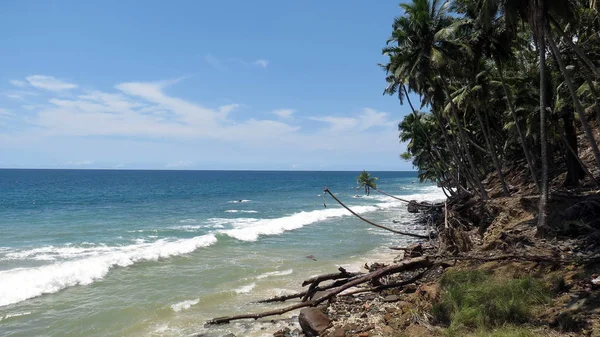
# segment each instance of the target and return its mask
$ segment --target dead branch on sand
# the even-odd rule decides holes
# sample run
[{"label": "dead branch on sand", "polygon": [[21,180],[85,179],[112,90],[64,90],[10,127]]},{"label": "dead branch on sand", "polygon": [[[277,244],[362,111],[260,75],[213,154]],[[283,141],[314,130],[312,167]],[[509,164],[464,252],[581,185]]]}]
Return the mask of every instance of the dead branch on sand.
[{"label": "dead branch on sand", "polygon": [[[426,257],[420,257],[382,268],[373,272],[363,275],[355,276],[353,280],[347,282],[341,286],[330,289],[316,298],[279,309],[253,314],[247,314],[235,316],[220,317],[209,320],[206,324],[211,325],[228,323],[235,320],[248,319],[257,319],[269,316],[280,315],[287,312],[305,307],[315,306],[338,295],[345,290],[370,281],[378,279],[385,276],[409,270],[413,270],[427,268],[434,264]],[[319,280],[318,276],[315,280]]]}]

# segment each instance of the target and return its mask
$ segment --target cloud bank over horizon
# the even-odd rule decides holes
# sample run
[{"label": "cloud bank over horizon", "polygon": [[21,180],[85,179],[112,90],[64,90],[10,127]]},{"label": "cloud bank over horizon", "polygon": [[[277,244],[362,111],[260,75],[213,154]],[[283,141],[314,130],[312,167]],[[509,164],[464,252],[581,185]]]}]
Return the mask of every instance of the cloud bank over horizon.
[{"label": "cloud bank over horizon", "polygon": [[[363,159],[398,150],[396,124],[389,113],[366,107],[342,114],[323,115],[287,107],[274,106],[268,111],[258,110],[242,102],[211,106],[171,93],[179,87],[185,87],[186,78],[167,79],[149,82],[134,81],[117,83],[107,90],[90,89],[71,80],[65,80],[49,75],[36,74],[10,80],[7,84],[19,90],[19,95],[12,91],[5,92],[4,97],[14,103],[8,108],[0,107],[0,149],[14,154],[15,159],[8,162],[6,156],[0,163],[0,167],[133,168],[195,169],[213,168],[252,169],[339,169],[354,162],[361,165]],[[257,65],[266,68],[267,62]]]}]

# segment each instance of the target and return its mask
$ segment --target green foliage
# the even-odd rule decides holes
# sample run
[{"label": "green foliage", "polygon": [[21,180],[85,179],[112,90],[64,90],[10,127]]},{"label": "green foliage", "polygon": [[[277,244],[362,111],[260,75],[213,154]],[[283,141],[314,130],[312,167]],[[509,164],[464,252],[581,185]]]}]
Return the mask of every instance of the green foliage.
[{"label": "green foliage", "polygon": [[371,188],[376,189],[376,181],[379,179],[376,177],[371,177],[370,173],[365,170],[363,170],[357,178],[358,188],[365,188],[365,192],[368,196],[370,194],[370,190]]},{"label": "green foliage", "polygon": [[[542,67],[535,45],[534,31],[537,25],[535,1],[423,0],[414,0],[400,4],[399,17],[394,20],[390,37],[382,51],[389,61],[381,66],[386,72],[384,93],[397,96],[402,104],[408,100],[413,111],[399,123],[400,139],[408,148],[401,158],[410,159],[419,172],[420,180],[434,180],[451,194],[468,189],[479,193],[476,178],[480,173],[499,172],[499,163],[510,161],[521,162],[532,168],[529,175],[538,182],[542,160],[542,131],[547,134],[548,158],[560,164],[564,163],[570,152],[562,140],[567,128],[565,116],[575,112],[576,104],[568,89],[567,81],[557,62],[558,57],[565,62],[583,110],[600,120],[600,77],[598,73],[600,54],[600,17],[597,8],[590,8],[588,2],[559,0],[546,3],[545,16],[553,18],[548,24],[559,49],[559,55],[548,53],[546,67]],[[543,68],[548,81],[541,87],[547,96],[548,116],[546,125],[540,124],[540,72]],[[572,43],[595,64],[590,67],[567,41]],[[571,166],[556,165],[555,170],[575,170]],[[410,102],[416,95],[421,102]],[[465,131],[466,137],[460,136],[460,128]],[[473,162],[466,156],[467,152],[471,153]],[[580,117],[577,126],[584,125]]]},{"label": "green foliage", "polygon": [[564,277],[561,275],[552,275],[550,278],[550,288],[553,295],[557,295],[567,291],[569,290],[569,287],[566,282]]},{"label": "green foliage", "polygon": [[[434,305],[432,312],[437,321],[447,324],[449,336],[461,336],[463,331],[491,331],[496,328],[504,327],[508,324],[516,324],[523,323],[528,321],[535,306],[546,303],[550,297],[550,290],[540,281],[529,277],[504,280],[496,278],[482,271],[455,271],[446,273],[443,277],[441,283],[444,292],[439,303]],[[497,332],[500,337],[505,335],[502,329]]]},{"label": "green foliage", "polygon": [[475,337],[535,337],[539,335],[530,329],[532,328],[520,326],[507,325],[502,327],[501,327],[492,331],[480,331],[466,336]]}]

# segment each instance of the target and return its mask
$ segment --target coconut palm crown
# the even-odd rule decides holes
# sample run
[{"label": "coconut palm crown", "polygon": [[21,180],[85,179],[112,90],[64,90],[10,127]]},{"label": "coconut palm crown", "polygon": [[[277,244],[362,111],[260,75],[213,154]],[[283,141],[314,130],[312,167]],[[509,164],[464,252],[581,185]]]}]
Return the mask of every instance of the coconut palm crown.
[{"label": "coconut palm crown", "polygon": [[359,189],[364,187],[366,195],[370,195],[370,190],[371,188],[376,189],[376,181],[379,179],[376,177],[371,177],[370,173],[365,170],[363,170],[357,178],[358,187]]}]

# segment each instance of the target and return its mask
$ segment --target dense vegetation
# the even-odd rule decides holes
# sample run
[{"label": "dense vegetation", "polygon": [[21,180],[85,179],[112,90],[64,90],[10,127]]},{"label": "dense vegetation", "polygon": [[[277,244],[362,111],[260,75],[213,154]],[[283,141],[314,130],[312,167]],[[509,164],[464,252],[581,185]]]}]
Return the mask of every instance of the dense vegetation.
[{"label": "dense vegetation", "polygon": [[[594,135],[595,123],[600,123],[600,72],[596,66],[600,57],[600,17],[595,0],[454,0],[445,2],[437,0],[414,0],[400,6],[404,13],[394,20],[392,33],[383,52],[390,60],[384,65],[387,83],[386,94],[397,95],[401,103],[408,102],[412,110],[399,125],[401,140],[409,143],[403,158],[412,160],[422,180],[435,180],[449,196],[464,193],[474,194],[484,200],[489,198],[481,180],[492,171],[499,179],[504,195],[510,195],[512,191],[504,176],[503,166],[508,162],[519,163],[539,193],[538,231],[543,234],[546,228],[548,185],[553,176],[566,171],[565,186],[578,186],[581,180],[600,170],[600,152]],[[594,159],[587,168],[579,155],[583,144],[578,144],[577,133],[585,134],[585,149],[590,148]],[[409,92],[420,96],[420,105],[410,101]]]}]

